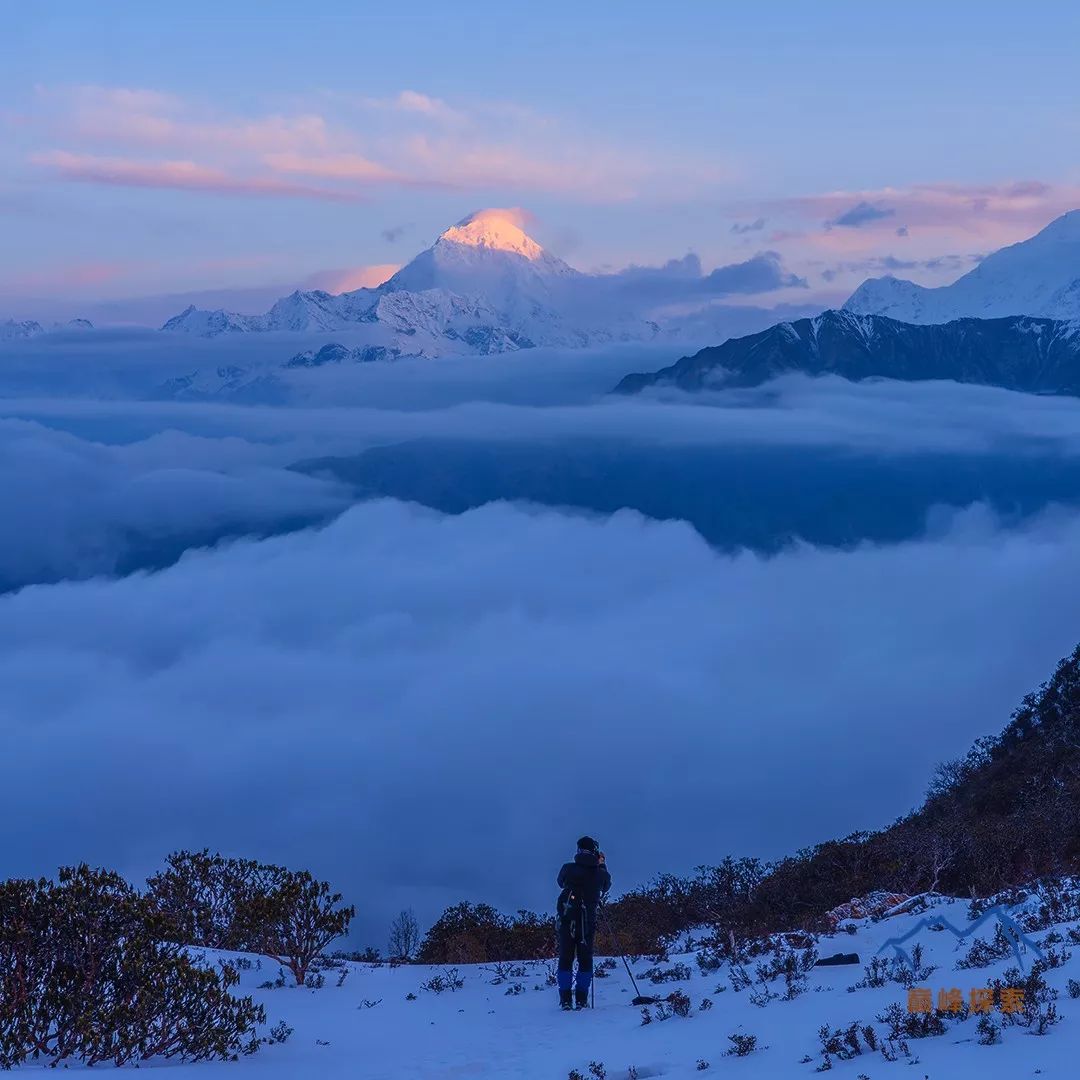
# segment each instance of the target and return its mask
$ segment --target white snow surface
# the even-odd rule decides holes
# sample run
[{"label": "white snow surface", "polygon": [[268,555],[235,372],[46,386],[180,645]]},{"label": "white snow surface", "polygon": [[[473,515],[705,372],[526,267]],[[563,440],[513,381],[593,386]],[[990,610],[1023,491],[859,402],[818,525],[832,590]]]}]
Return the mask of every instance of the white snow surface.
[{"label": "white snow surface", "polygon": [[[351,962],[343,987],[329,971],[324,988],[255,989],[278,973],[271,960],[242,975],[242,990],[266,1006],[269,1026],[284,1020],[295,1031],[285,1044],[268,1046],[235,1063],[160,1064],[176,1080],[250,1077],[368,1080],[457,1080],[490,1077],[505,1080],[565,1080],[573,1068],[590,1079],[589,1062],[603,1063],[608,1080],[644,1078],[738,1077],[744,1080],[814,1077],[821,1062],[818,1028],[873,1024],[880,1035],[885,1027],[875,1017],[893,1002],[907,1012],[907,991],[900,984],[848,992],[886,939],[904,934],[928,915],[944,915],[957,927],[968,925],[967,902],[942,900],[929,912],[853,923],[857,932],[825,936],[817,943],[820,956],[858,952],[860,965],[814,968],[804,993],[790,1001],[778,997],[762,1007],[731,987],[727,964],[711,974],[700,974],[693,953],[673,954],[663,967],[682,961],[693,971],[689,981],[654,985],[641,975],[654,962],[643,958],[632,964],[642,993],[660,996],[679,988],[691,997],[693,1013],[642,1026],[640,1010],[629,1003],[635,993],[621,963],[597,982],[595,1010],[569,1014],[558,1011],[555,990],[544,985],[553,963],[526,963],[526,974],[499,981],[493,965],[457,967],[463,988],[435,994],[420,986],[445,969],[408,965],[391,968]],[[1072,959],[1044,976],[1060,994],[1056,1006],[1064,1019],[1040,1038],[1021,1027],[1003,1027],[1000,1043],[986,1047],[977,1042],[977,1017],[953,1021],[943,1036],[909,1040],[910,1056],[892,1063],[867,1050],[853,1060],[833,1060],[832,1074],[839,1078],[871,1077],[875,1080],[1007,1080],[1037,1076],[1050,1080],[1076,1076],[1075,1062],[1080,1046],[1080,1002],[1069,999],[1067,980],[1080,977],[1080,959]],[[975,938],[959,942],[949,933],[924,930],[908,944],[922,944],[925,962],[939,967],[918,985],[930,988],[936,1003],[939,989],[961,989],[964,999],[1015,964],[1013,958],[966,971],[955,966]],[[733,1033],[757,1035],[759,1049],[744,1058],[724,1056]],[[994,925],[988,922],[974,936],[991,939]],[[525,987],[519,994],[506,993],[516,982]],[[207,952],[211,963],[229,954]],[[713,1002],[709,1011],[699,1009],[703,998]],[[1055,928],[1064,935],[1074,922]],[[1041,943],[1047,930],[1031,935]],[[782,979],[771,986],[782,995]]]},{"label": "white snow surface", "polygon": [[1035,236],[990,254],[978,266],[948,286],[929,288],[891,276],[868,279],[846,300],[845,309],[861,314],[877,314],[912,323],[942,323],[964,317],[990,318],[1022,315],[1071,320],[1080,319],[1080,210],[1073,210],[1054,220]]}]

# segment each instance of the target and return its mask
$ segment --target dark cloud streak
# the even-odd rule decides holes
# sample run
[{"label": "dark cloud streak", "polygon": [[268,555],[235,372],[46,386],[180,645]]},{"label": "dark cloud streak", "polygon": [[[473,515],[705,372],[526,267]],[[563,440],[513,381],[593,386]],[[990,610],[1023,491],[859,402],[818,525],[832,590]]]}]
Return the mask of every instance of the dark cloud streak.
[{"label": "dark cloud streak", "polygon": [[895,216],[895,209],[877,206],[865,201],[861,201],[854,206],[826,222],[826,228],[835,227],[842,227],[859,228],[867,224]]}]

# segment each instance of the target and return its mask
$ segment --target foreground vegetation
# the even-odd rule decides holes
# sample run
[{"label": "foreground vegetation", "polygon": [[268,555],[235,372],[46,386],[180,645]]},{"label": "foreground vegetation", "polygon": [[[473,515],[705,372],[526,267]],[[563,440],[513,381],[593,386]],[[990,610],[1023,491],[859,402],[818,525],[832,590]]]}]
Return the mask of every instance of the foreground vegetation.
[{"label": "foreground vegetation", "polygon": [[264,1040],[255,1031],[266,1019],[262,1007],[229,992],[240,980],[233,964],[207,965],[190,945],[261,953],[287,968],[303,984],[313,961],[332,940],[346,932],[354,909],[340,906],[341,897],[306,872],[203,854],[177,853],[141,894],[114,872],[82,866],[60,869],[56,880],[15,880],[0,883],[0,1067],[7,1069],[31,1059],[53,1066],[75,1060],[91,1065],[108,1062],[118,1066],[159,1057],[185,1060],[228,1059],[255,1052]]}]

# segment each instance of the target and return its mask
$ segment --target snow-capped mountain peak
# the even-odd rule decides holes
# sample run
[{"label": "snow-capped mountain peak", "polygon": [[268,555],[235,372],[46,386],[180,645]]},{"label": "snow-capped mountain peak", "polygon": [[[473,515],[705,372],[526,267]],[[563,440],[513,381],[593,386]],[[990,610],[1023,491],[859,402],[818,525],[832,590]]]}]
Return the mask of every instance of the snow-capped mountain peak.
[{"label": "snow-capped mountain peak", "polygon": [[922,324],[943,323],[963,317],[996,318],[1020,314],[1064,320],[1080,319],[1080,210],[1073,210],[1055,219],[1034,236],[1001,249],[983,259],[978,266],[947,287],[927,288],[906,280],[889,277],[867,279],[845,303],[844,308],[863,314],[885,315],[903,321]]},{"label": "snow-capped mountain peak", "polygon": [[442,233],[436,243],[449,243],[489,249],[495,251],[510,252],[532,261],[542,260],[546,253],[543,248],[523,231],[525,216],[521,210],[492,208],[478,211],[468,216]]},{"label": "snow-capped mountain peak", "polygon": [[475,212],[442,233],[433,244],[396,273],[384,286],[386,291],[444,289],[451,292],[483,296],[497,308],[521,316],[523,307],[546,306],[559,301],[552,293],[579,276],[569,265],[547,251],[523,231],[524,213],[510,209],[487,209]]}]

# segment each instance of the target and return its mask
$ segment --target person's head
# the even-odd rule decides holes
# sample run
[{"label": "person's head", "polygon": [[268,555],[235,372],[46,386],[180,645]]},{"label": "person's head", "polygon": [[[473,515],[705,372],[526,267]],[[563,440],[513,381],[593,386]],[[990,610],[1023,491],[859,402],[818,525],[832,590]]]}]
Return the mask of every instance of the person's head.
[{"label": "person's head", "polygon": [[579,852],[590,854],[597,854],[599,850],[599,845],[597,841],[591,837],[586,835],[580,838],[577,842],[577,848]]}]

